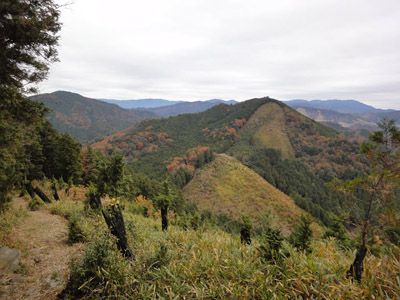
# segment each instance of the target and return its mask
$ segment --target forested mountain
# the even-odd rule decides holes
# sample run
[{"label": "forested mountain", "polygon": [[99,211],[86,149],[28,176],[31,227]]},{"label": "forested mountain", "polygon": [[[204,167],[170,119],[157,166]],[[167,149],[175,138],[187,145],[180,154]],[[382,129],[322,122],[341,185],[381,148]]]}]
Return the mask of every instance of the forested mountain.
[{"label": "forested mountain", "polygon": [[157,117],[154,113],[148,111],[136,109],[123,109],[116,105],[103,102],[98,100],[85,97],[78,94],[64,91],[59,91],[48,94],[41,94],[30,97],[31,100],[43,103],[50,111],[47,115],[48,120],[57,130],[70,134],[76,138],[82,143],[87,143],[103,137],[114,132],[128,127],[142,120]]},{"label": "forested mountain", "polygon": [[361,130],[373,131],[377,129],[377,123],[384,118],[391,119],[400,125],[400,111],[391,109],[378,109],[360,102],[353,100],[313,100],[309,101],[305,100],[292,100],[284,102],[306,116],[315,120],[326,124],[334,128],[352,130],[352,131]]},{"label": "forested mountain", "polygon": [[45,94],[41,94],[30,97],[31,100],[42,103],[50,110],[46,117],[56,129],[62,132],[70,134],[84,144],[101,139],[108,135],[120,130],[127,128],[143,120],[152,118],[173,116],[188,113],[202,112],[212,107],[222,103],[233,104],[233,100],[227,101],[215,99],[213,100],[189,102],[158,99],[124,100],[99,100],[85,97],[75,93],[63,91],[56,91],[56,92]]},{"label": "forested mountain", "polygon": [[94,144],[93,148],[108,153],[117,148],[131,163],[134,169],[155,177],[167,173],[167,166],[176,157],[183,157],[188,149],[201,145],[210,148],[213,152],[229,154],[257,172],[272,184],[293,197],[299,205],[327,223],[329,213],[339,210],[340,198],[324,187],[324,183],[335,177],[342,178],[352,178],[365,169],[363,162],[358,159],[358,144],[347,140],[335,131],[316,122],[302,115],[281,102],[268,98],[259,98],[239,103],[233,106],[222,104],[201,113],[182,115],[165,119],[144,121],[133,128],[115,134]]}]

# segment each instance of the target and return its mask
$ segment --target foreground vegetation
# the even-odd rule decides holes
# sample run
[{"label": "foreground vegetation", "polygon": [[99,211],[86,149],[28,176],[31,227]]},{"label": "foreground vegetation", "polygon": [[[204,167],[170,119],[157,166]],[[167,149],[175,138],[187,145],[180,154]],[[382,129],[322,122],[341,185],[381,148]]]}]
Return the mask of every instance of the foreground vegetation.
[{"label": "foreground vegetation", "polygon": [[393,246],[388,247],[377,253],[369,253],[366,259],[365,278],[360,284],[346,278],[346,273],[354,255],[352,250],[344,249],[335,238],[312,240],[310,252],[297,251],[290,243],[284,241],[279,252],[280,260],[268,260],[263,256],[262,247],[267,242],[262,235],[253,240],[252,245],[241,245],[239,236],[226,233],[215,227],[205,224],[196,230],[182,228],[176,219],[167,232],[161,231],[159,216],[145,217],[141,215],[139,205],[131,202],[121,202],[125,206],[124,213],[129,243],[135,255],[136,260],[126,260],[120,253],[115,245],[115,238],[109,232],[100,215],[84,212],[82,203],[71,204],[66,201],[54,204],[50,207],[54,212],[66,215],[79,213],[80,217],[78,222],[87,241],[86,249],[83,255],[72,262],[70,280],[63,295],[67,298],[83,297],[88,298],[148,299],[161,298],[216,298],[221,299],[232,298],[247,299],[251,298],[268,299],[297,298],[340,299],[396,299],[400,290],[400,248]]}]

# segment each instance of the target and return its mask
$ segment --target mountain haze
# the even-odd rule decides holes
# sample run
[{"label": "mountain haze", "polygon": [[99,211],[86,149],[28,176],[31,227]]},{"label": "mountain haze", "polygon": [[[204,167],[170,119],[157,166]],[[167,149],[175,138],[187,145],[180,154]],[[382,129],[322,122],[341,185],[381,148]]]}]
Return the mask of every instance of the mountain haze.
[{"label": "mountain haze", "polygon": [[201,112],[213,107],[219,104],[227,104],[232,105],[237,102],[233,100],[224,101],[226,100],[213,99],[213,100],[202,101],[186,102],[180,102],[172,105],[150,108],[149,111],[153,112],[162,117],[175,116],[180,114]]},{"label": "mountain haze", "polygon": [[372,131],[377,129],[377,123],[384,118],[393,119],[398,124],[400,124],[400,111],[391,109],[378,109],[355,100],[292,100],[284,102],[294,108],[301,113],[319,122],[322,122],[332,127],[341,129],[356,130],[363,130]]},{"label": "mountain haze", "polygon": [[376,110],[377,109],[373,107],[355,100],[306,100],[297,99],[293,100],[285,101],[286,104],[293,107],[308,107],[336,111],[340,113],[344,113],[359,114]]},{"label": "mountain haze", "polygon": [[143,108],[151,110],[157,113],[161,116],[169,116],[176,115],[184,113],[191,113],[200,112],[220,103],[233,104],[238,103],[234,100],[226,100],[216,99],[193,101],[174,100],[158,99],[154,99],[148,98],[150,99],[123,100],[105,99],[98,99],[100,100],[109,103],[115,104],[123,108]]},{"label": "mountain haze", "polygon": [[163,99],[154,99],[150,98],[148,99],[126,100],[104,99],[97,99],[105,102],[115,104],[123,108],[128,108],[126,109],[135,108],[152,108],[159,107],[168,106],[179,103],[184,101],[167,100]]}]

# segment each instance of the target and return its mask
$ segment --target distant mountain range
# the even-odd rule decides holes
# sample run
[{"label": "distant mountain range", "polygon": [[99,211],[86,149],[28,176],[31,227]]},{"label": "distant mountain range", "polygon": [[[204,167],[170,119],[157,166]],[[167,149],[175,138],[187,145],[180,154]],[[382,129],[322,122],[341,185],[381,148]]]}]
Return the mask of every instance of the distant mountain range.
[{"label": "distant mountain range", "polygon": [[355,100],[306,100],[296,99],[294,100],[285,101],[286,104],[293,107],[304,107],[311,108],[328,110],[332,110],[341,113],[345,113],[353,114],[369,112],[376,110],[376,108],[365,104]]},{"label": "distant mountain range", "polygon": [[167,100],[163,99],[154,99],[149,98],[149,99],[126,100],[104,99],[97,99],[105,102],[115,104],[123,108],[129,109],[132,108],[154,108],[159,107],[168,106],[179,103],[184,102],[184,101]]},{"label": "distant mountain range", "polygon": [[[228,104],[234,104],[237,102],[234,100],[227,100],[215,99],[199,101],[190,101],[174,100],[158,99],[154,99],[148,98],[150,99],[125,100],[103,99],[98,99],[100,100],[109,103],[115,104],[123,108],[139,108],[154,109],[159,110],[161,116],[165,116],[176,115],[180,113],[190,113],[199,112],[204,110],[203,108],[207,109],[217,104],[223,103]],[[174,108],[165,110],[161,110],[158,108],[164,107],[171,106],[175,104]]]},{"label": "distant mountain range", "polygon": [[124,109],[114,104],[106,103],[98,100],[85,97],[75,93],[61,91],[57,91],[52,93],[36,95],[29,98],[33,101],[42,102],[50,111],[47,118],[57,130],[68,133],[75,137],[82,143],[88,143],[103,137],[117,131],[128,127],[145,119],[154,118],[158,117],[155,113],[141,109]]},{"label": "distant mountain range", "polygon": [[375,130],[379,121],[385,117],[394,120],[398,124],[400,124],[400,111],[391,109],[378,109],[355,100],[297,100],[284,101],[286,104],[294,108],[299,112],[315,120],[326,124],[337,129],[364,130]]},{"label": "distant mountain range", "polygon": [[202,101],[186,102],[181,102],[167,106],[156,107],[148,109],[149,111],[153,112],[158,115],[163,117],[174,116],[181,114],[190,113],[196,113],[204,111],[213,107],[220,104],[225,104],[232,105],[238,102],[231,100],[227,100],[213,99],[211,100]]},{"label": "distant mountain range", "polygon": [[57,91],[52,93],[41,94],[30,97],[31,100],[41,102],[49,109],[48,119],[57,130],[68,133],[78,139],[81,143],[86,144],[102,138],[112,133],[129,127],[143,120],[155,118],[173,116],[181,114],[202,112],[221,103],[230,104],[237,103],[231,99],[227,101],[216,99],[201,101],[189,102],[158,99],[122,100],[104,100],[88,98],[76,93],[64,91]]},{"label": "distant mountain range", "polygon": [[[219,104],[234,105],[237,101],[215,99],[191,102],[183,101],[175,101],[163,99],[149,99],[127,100],[94,99],[85,97],[76,93],[61,91],[51,93],[32,96],[30,100],[43,102],[50,111],[48,118],[55,128],[63,132],[70,133],[82,143],[86,144],[103,138],[108,135],[134,125],[143,120],[165,117],[176,116],[182,114],[203,112]],[[365,130],[370,131],[376,129],[376,123],[384,117],[392,118],[400,125],[400,111],[379,109],[354,100],[303,100],[297,99],[284,102],[304,115],[314,120],[325,124],[337,130]]]}]

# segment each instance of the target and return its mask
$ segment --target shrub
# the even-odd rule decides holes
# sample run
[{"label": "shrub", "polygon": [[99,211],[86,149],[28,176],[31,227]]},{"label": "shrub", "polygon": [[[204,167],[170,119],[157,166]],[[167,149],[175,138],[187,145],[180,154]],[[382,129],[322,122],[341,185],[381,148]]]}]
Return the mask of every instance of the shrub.
[{"label": "shrub", "polygon": [[118,299],[119,297],[123,298],[124,292],[128,292],[128,288],[125,286],[130,277],[129,266],[116,247],[114,239],[111,235],[105,232],[101,232],[89,243],[83,255],[80,259],[71,261],[71,270],[69,280],[65,289],[61,294],[61,298],[70,298],[74,299],[83,297],[92,299],[109,298]]},{"label": "shrub", "polygon": [[68,226],[68,240],[71,244],[79,242],[84,242],[85,240],[85,236],[82,227],[80,223],[80,218],[78,214],[74,214],[70,216]]},{"label": "shrub", "polygon": [[283,257],[282,253],[280,252],[282,245],[284,239],[279,230],[270,228],[266,228],[264,233],[262,237],[262,243],[259,248],[260,256],[263,261],[272,262],[280,262]]},{"label": "shrub", "polygon": [[242,224],[240,232],[241,243],[244,244],[250,245],[251,243],[251,236],[252,224],[250,218],[246,216],[242,216]]},{"label": "shrub", "polygon": [[81,214],[83,209],[83,205],[82,202],[68,201],[61,200],[61,201],[54,202],[50,204],[47,206],[50,212],[55,215],[59,215],[66,218],[66,219],[70,219],[73,215],[80,214]]},{"label": "shrub", "polygon": [[161,267],[167,265],[170,259],[170,258],[168,254],[168,249],[166,245],[167,244],[162,243],[161,242],[160,247],[154,258],[149,259],[147,263],[150,267],[156,269]]},{"label": "shrub", "polygon": [[391,227],[387,229],[386,228],[385,232],[390,242],[398,246],[400,246],[400,228]]},{"label": "shrub", "polygon": [[289,241],[297,250],[302,251],[309,252],[311,251],[310,242],[311,244],[312,233],[310,225],[311,225],[311,221],[308,217],[302,216],[301,215],[299,222],[294,229],[290,237],[289,236]]},{"label": "shrub", "polygon": [[41,199],[36,196],[35,197],[34,196],[28,204],[28,208],[32,211],[35,211],[39,209],[40,207],[44,205],[44,203]]},{"label": "shrub", "polygon": [[336,239],[339,245],[342,249],[349,249],[353,247],[351,246],[354,246],[352,242],[349,238],[346,230],[344,226],[340,221],[337,220],[333,222],[333,223],[327,230],[324,234],[323,237],[324,239],[332,237]]}]

